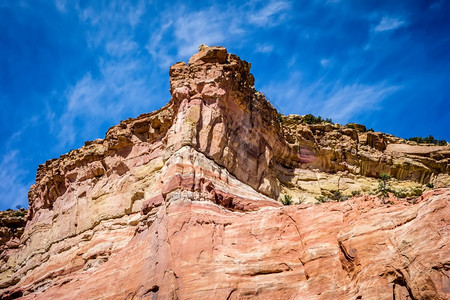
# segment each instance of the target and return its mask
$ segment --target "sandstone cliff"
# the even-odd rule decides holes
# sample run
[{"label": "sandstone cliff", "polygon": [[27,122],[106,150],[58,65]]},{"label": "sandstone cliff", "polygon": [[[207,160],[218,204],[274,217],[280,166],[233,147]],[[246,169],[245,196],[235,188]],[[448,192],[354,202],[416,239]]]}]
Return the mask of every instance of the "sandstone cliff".
[{"label": "sandstone cliff", "polygon": [[[25,299],[268,299],[442,299],[446,299],[450,292],[450,256],[446,227],[449,223],[450,146],[419,146],[386,134],[368,131],[361,125],[346,126],[325,123],[309,125],[299,116],[280,116],[260,92],[255,91],[249,64],[221,47],[205,46],[186,63],[177,63],[170,68],[171,100],[166,106],[155,112],[124,121],[108,130],[105,139],[88,142],[81,148],[41,165],[29,194],[28,221],[17,247],[1,249],[4,262],[0,271],[0,298],[7,299],[21,297]],[[423,184],[430,183],[437,188],[409,201],[391,196],[387,201],[368,194],[376,189],[378,176],[383,172],[392,174],[395,188],[406,190],[424,189]],[[337,191],[350,196],[352,192],[365,194],[344,202],[313,204],[316,197]],[[290,194],[299,205],[284,207],[276,200]]]}]

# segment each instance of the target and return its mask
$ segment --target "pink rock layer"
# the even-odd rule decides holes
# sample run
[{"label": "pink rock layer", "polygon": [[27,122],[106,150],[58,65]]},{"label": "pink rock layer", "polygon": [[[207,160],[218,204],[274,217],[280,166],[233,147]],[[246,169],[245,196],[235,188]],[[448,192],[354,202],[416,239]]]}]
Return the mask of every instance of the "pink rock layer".
[{"label": "pink rock layer", "polygon": [[[24,295],[22,299],[447,299],[450,294],[449,266],[450,254],[447,231],[450,220],[450,188],[427,192],[415,205],[399,201],[386,207],[375,196],[362,196],[343,203],[332,203],[325,205],[304,205],[276,208],[266,208],[250,213],[234,212],[207,201],[192,201],[186,198],[169,202],[152,211],[153,221],[135,233],[129,232],[129,242],[119,251],[110,255],[109,260],[96,269],[84,271],[81,267],[66,266],[54,271],[48,269],[45,277],[40,279],[50,286],[40,293],[33,279],[5,295]],[[79,257],[85,249],[79,248]]]}]

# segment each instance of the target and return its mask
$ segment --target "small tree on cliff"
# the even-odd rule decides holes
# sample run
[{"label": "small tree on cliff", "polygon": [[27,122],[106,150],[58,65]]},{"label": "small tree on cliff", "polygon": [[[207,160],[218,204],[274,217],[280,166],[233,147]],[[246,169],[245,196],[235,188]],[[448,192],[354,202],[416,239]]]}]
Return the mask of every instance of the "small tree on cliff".
[{"label": "small tree on cliff", "polygon": [[392,178],[391,175],[388,174],[383,172],[382,174],[381,172],[379,179],[378,192],[381,193],[382,199],[384,204],[384,200],[386,196],[387,197],[389,192],[391,191],[390,184],[389,186],[388,181]]}]

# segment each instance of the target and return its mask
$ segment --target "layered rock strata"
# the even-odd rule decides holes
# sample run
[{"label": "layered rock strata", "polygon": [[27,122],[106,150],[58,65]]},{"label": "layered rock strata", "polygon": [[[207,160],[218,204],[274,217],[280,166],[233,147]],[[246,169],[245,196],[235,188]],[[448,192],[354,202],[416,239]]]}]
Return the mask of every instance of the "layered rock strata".
[{"label": "layered rock strata", "polygon": [[20,238],[23,234],[26,223],[26,216],[27,212],[23,207],[15,211],[11,209],[4,211],[0,211],[0,264],[1,262],[0,272],[2,272],[6,269],[4,267],[6,264],[10,253],[12,253],[19,247],[20,243]]},{"label": "layered rock strata", "polygon": [[[170,67],[171,99],[166,106],[155,112],[124,121],[108,130],[105,139],[93,141],[39,167],[36,180],[29,193],[30,203],[26,226],[17,249],[7,249],[2,252],[5,261],[0,274],[0,298],[7,299],[21,297],[25,299],[243,299],[247,298],[304,299],[445,299],[450,291],[448,267],[450,263],[447,232],[448,219],[450,146],[416,146],[386,134],[369,132],[360,126],[352,128],[329,124],[307,125],[297,116],[279,116],[277,112],[254,87],[254,79],[250,72],[250,64],[220,47],[205,46],[186,63],[180,62]],[[310,199],[326,190],[371,190],[381,172],[391,173],[400,185],[417,187],[430,182],[443,189],[430,191],[412,202],[391,198],[386,205],[375,196],[359,196],[345,203],[309,204],[283,207],[277,200],[281,193]]]}]

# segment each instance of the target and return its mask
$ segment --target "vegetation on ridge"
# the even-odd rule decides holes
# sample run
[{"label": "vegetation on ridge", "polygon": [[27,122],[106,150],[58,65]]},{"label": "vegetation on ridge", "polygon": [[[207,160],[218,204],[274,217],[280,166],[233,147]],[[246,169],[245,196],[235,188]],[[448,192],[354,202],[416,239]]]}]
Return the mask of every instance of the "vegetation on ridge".
[{"label": "vegetation on ridge", "polygon": [[[303,116],[296,116],[298,115],[293,116],[293,120],[298,122],[301,123],[310,124],[308,125],[316,124],[327,123],[334,124],[334,123],[331,118],[322,118],[321,116],[317,116],[317,117],[311,114],[307,114]],[[280,122],[284,122],[283,115],[280,113],[277,114],[277,115]]]},{"label": "vegetation on ridge", "polygon": [[417,144],[422,144],[424,143],[429,144],[433,144],[441,146],[443,146],[447,145],[447,142],[444,140],[437,140],[430,134],[429,136],[424,138],[422,137],[412,137],[407,140],[412,141],[419,143]]},{"label": "vegetation on ridge", "polygon": [[328,118],[323,119],[321,116],[315,117],[315,116],[311,114],[308,114],[303,116],[303,122],[307,124],[314,124],[327,123],[334,124],[332,121],[332,119]]}]

